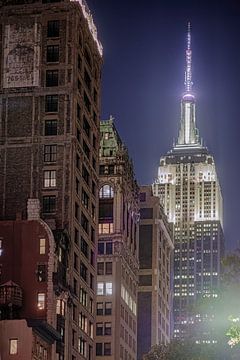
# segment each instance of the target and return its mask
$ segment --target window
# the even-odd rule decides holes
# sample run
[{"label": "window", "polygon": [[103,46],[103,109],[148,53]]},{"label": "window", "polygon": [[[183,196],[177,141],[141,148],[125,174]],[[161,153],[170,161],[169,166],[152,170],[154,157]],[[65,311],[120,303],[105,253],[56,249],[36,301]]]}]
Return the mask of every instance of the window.
[{"label": "window", "polygon": [[98,245],[98,253],[99,255],[103,255],[104,253],[104,243],[103,242],[99,242]]},{"label": "window", "polygon": [[45,293],[38,293],[37,300],[37,306],[39,310],[44,310],[45,308]]},{"label": "window", "polygon": [[112,313],[112,302],[106,302],[105,305],[105,315],[111,315]]},{"label": "window", "polygon": [[97,285],[97,295],[104,295],[104,283],[102,282],[98,282]]},{"label": "window", "polygon": [[82,176],[86,183],[89,184],[89,173],[84,165],[82,167]]},{"label": "window", "polygon": [[90,135],[90,126],[85,116],[83,118],[83,129],[87,136],[89,137]]},{"label": "window", "polygon": [[41,254],[45,254],[46,252],[46,239],[44,238],[40,238],[39,241],[39,253]]},{"label": "window", "polygon": [[50,136],[57,135],[57,120],[46,120],[45,123],[45,130],[44,132],[45,136]]},{"label": "window", "polygon": [[78,221],[79,217],[79,207],[78,203],[75,203],[75,217]]},{"label": "window", "polygon": [[47,62],[58,62],[59,60],[59,45],[51,45],[47,46]]},{"label": "window", "polygon": [[58,86],[58,70],[47,70],[46,73],[46,87],[49,87]]},{"label": "window", "polygon": [[104,355],[107,356],[111,355],[111,343],[104,343]]},{"label": "window", "polygon": [[89,205],[89,197],[85,191],[86,190],[82,189],[82,203],[84,206],[84,207],[88,209]]},{"label": "window", "polygon": [[84,103],[86,108],[90,113],[91,111],[91,104],[89,99],[86,93],[84,91]]},{"label": "window", "polygon": [[74,251],[74,268],[77,272],[78,270],[78,257],[76,253]]},{"label": "window", "polygon": [[88,159],[89,159],[90,155],[90,150],[88,146],[84,140],[83,141],[83,150]]},{"label": "window", "polygon": [[94,244],[95,242],[95,230],[91,225],[91,240]]},{"label": "window", "polygon": [[103,323],[96,323],[96,335],[98,336],[102,336],[103,334]]},{"label": "window", "polygon": [[52,187],[56,187],[56,170],[47,170],[49,171],[44,171],[44,187],[47,188]]},{"label": "window", "polygon": [[91,79],[86,69],[84,71],[84,80],[87,87],[91,92]]},{"label": "window", "polygon": [[44,162],[56,162],[57,158],[57,145],[45,145],[44,148]]},{"label": "window", "polygon": [[94,278],[93,274],[90,273],[90,284],[89,284],[91,289],[94,289]]},{"label": "window", "polygon": [[81,261],[80,266],[80,274],[81,278],[85,281],[87,281],[87,268]]},{"label": "window", "polygon": [[92,340],[94,336],[94,327],[93,323],[89,321],[89,335]]},{"label": "window", "polygon": [[112,262],[106,262],[105,267],[105,274],[107,275],[111,275],[112,273]]},{"label": "window", "polygon": [[87,259],[89,256],[89,247],[87,243],[84,239],[85,238],[81,237],[81,251]]},{"label": "window", "polygon": [[64,301],[60,299],[57,300],[56,309],[56,314],[63,315],[61,316],[65,316],[65,301]]},{"label": "window", "polygon": [[112,255],[113,251],[112,250],[113,246],[112,242],[107,242],[106,245],[106,254],[108,255]]},{"label": "window", "polygon": [[46,265],[45,264],[41,264],[37,266],[37,278],[38,282],[45,282],[47,279]]},{"label": "window", "polygon": [[104,262],[98,262],[97,265],[97,275],[104,275]]},{"label": "window", "polygon": [[109,185],[107,184],[103,186],[100,190],[100,198],[112,198],[114,197],[114,193],[113,188]]},{"label": "window", "polygon": [[78,349],[80,354],[84,356],[85,358],[86,354],[86,342],[82,337],[80,338],[79,339],[79,349]]},{"label": "window", "polygon": [[52,21],[48,21],[47,32],[47,36],[50,37],[59,37],[59,31],[60,25],[59,27],[60,23],[59,20],[54,20]]},{"label": "window", "polygon": [[79,316],[79,326],[81,329],[82,330],[86,333],[87,333],[88,329],[87,324],[88,326],[87,321],[88,320],[87,317],[82,313],[80,313]]},{"label": "window", "polygon": [[112,331],[112,326],[110,322],[106,322],[105,325],[104,331],[104,335],[111,335],[112,333],[111,329]]},{"label": "window", "polygon": [[85,215],[82,213],[81,216],[81,224],[83,228],[88,235],[89,232],[89,222]]},{"label": "window", "polygon": [[43,199],[43,212],[46,213],[52,213],[56,211],[56,196],[44,196]]},{"label": "window", "polygon": [[106,288],[104,289],[106,289],[105,293],[107,294],[105,295],[112,295],[112,282],[106,282],[105,286],[106,284]]},{"label": "window", "polygon": [[91,69],[92,65],[91,56],[87,48],[85,48],[84,53],[85,59]]},{"label": "window", "polygon": [[96,343],[96,355],[98,356],[102,356],[103,354],[103,344],[101,343]]},{"label": "window", "polygon": [[46,95],[45,100],[45,111],[48,112],[58,112],[58,95]]},{"label": "window", "polygon": [[18,352],[18,339],[10,339],[9,344],[9,354],[12,355],[16,355]]},{"label": "window", "polygon": [[113,223],[100,223],[99,226],[99,234],[109,234],[113,233]]},{"label": "window", "polygon": [[80,298],[79,296],[80,300],[80,303],[84,306],[86,307],[87,305],[87,293],[84,289],[84,288],[81,287],[80,290]]},{"label": "window", "polygon": [[97,311],[97,315],[103,315],[103,302],[97,302],[97,306],[96,307]]}]

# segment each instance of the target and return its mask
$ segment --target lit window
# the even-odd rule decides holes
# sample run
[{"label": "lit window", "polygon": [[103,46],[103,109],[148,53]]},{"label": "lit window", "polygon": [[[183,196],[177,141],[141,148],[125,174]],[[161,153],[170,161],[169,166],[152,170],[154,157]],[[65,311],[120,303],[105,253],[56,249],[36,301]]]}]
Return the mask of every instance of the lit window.
[{"label": "lit window", "polygon": [[106,282],[106,295],[112,295],[112,282]]},{"label": "lit window", "polygon": [[39,310],[41,310],[45,309],[45,293],[38,293],[38,298],[37,305]]},{"label": "lit window", "polygon": [[50,170],[48,171],[44,171],[44,187],[46,188],[51,187],[55,187],[56,185],[56,170]]},{"label": "lit window", "polygon": [[103,282],[99,282],[98,284],[97,282],[97,295],[104,295],[104,283]]},{"label": "lit window", "polygon": [[99,193],[100,198],[112,198],[114,197],[114,193],[113,188],[109,185],[107,184],[103,186],[100,190],[100,195]]},{"label": "lit window", "polygon": [[40,249],[40,254],[45,254],[46,252],[46,239],[45,238],[41,238],[40,241],[40,247],[39,251]]},{"label": "lit window", "polygon": [[9,354],[12,355],[16,355],[18,351],[18,339],[10,339],[9,346]]}]

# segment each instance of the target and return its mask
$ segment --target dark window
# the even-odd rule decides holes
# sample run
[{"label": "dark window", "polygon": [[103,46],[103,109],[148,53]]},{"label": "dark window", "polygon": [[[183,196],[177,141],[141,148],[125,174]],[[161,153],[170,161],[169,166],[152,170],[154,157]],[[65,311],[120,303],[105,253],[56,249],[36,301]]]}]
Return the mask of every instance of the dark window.
[{"label": "dark window", "polygon": [[94,89],[94,102],[97,103],[98,97],[98,95],[96,89]]},{"label": "dark window", "polygon": [[105,305],[105,315],[111,315],[112,313],[112,302],[106,302]]},{"label": "dark window", "polygon": [[111,335],[112,333],[112,327],[110,322],[106,322],[105,324],[104,331],[104,335]]},{"label": "dark window", "polygon": [[152,276],[150,275],[140,275],[139,278],[139,282],[140,286],[151,286],[152,284]]},{"label": "dark window", "polygon": [[44,148],[44,162],[55,162],[57,159],[57,145],[45,145]]},{"label": "dark window", "polygon": [[78,257],[76,253],[74,253],[74,268],[77,272],[78,270]]},{"label": "dark window", "polygon": [[100,199],[99,206],[99,223],[105,223],[107,222],[112,223],[113,221],[113,199]]},{"label": "dark window", "polygon": [[45,99],[45,111],[48,112],[57,112],[58,110],[58,95],[47,95]]},{"label": "dark window", "polygon": [[95,150],[97,145],[96,137],[93,133],[92,141],[93,147]]},{"label": "dark window", "polygon": [[96,355],[98,356],[102,356],[103,354],[103,344],[101,343],[96,343]]},{"label": "dark window", "polygon": [[59,60],[59,45],[51,45],[47,46],[47,62],[58,62]]},{"label": "dark window", "polygon": [[81,261],[80,266],[80,275],[84,281],[87,281],[87,268]]},{"label": "dark window", "polygon": [[90,273],[90,288],[93,289],[94,289],[94,278],[93,274]]},{"label": "dark window", "polygon": [[80,169],[80,158],[78,154],[76,156],[76,165],[77,169]]},{"label": "dark window", "polygon": [[91,69],[92,66],[91,59],[91,57],[89,51],[85,48],[84,54],[86,62],[87,62]]},{"label": "dark window", "polygon": [[42,264],[44,265],[38,265],[37,270],[37,278],[39,282],[45,282],[47,279],[46,265]]},{"label": "dark window", "polygon": [[150,269],[152,265],[152,235],[153,229],[152,225],[140,225],[139,238],[139,254],[140,268],[143,269],[145,268]]},{"label": "dark window", "polygon": [[43,212],[46,213],[51,213],[55,212],[56,208],[56,196],[44,196],[43,199]]},{"label": "dark window", "polygon": [[104,262],[98,262],[97,265],[97,275],[104,275]]},{"label": "dark window", "polygon": [[106,356],[110,356],[111,354],[111,343],[104,343],[104,355]]},{"label": "dark window", "polygon": [[83,122],[83,129],[88,137],[90,136],[90,126],[85,116],[84,115]]},{"label": "dark window", "polygon": [[89,233],[89,222],[86,216],[82,213],[81,216],[81,224],[86,233]]},{"label": "dark window", "polygon": [[80,131],[77,127],[77,139],[80,144],[81,139],[80,136]]},{"label": "dark window", "polygon": [[109,165],[108,168],[108,174],[112,174],[110,175],[114,174],[114,165]]},{"label": "dark window", "polygon": [[95,197],[96,193],[96,185],[94,181],[92,181],[92,193]]},{"label": "dark window", "polygon": [[92,226],[91,228],[91,240],[94,244],[95,242],[95,230]]},{"label": "dark window", "polygon": [[76,186],[75,190],[76,188],[76,192],[79,196],[80,184],[79,180],[77,177],[76,180]]},{"label": "dark window", "polygon": [[102,336],[103,334],[103,323],[96,323],[96,335],[98,336]]},{"label": "dark window", "polygon": [[89,184],[89,173],[84,165],[82,167],[82,176],[86,183]]},{"label": "dark window", "polygon": [[93,267],[95,267],[95,255],[93,251],[91,249],[91,251],[90,255],[91,253],[90,258],[90,262]]},{"label": "dark window", "polygon": [[143,219],[153,219],[153,208],[144,208],[140,209],[140,218]]},{"label": "dark window", "polygon": [[60,25],[59,27],[60,23],[59,20],[54,20],[52,21],[48,21],[47,32],[47,36],[50,37],[59,37],[59,31]]},{"label": "dark window", "polygon": [[79,207],[78,203],[75,203],[75,217],[78,221],[79,219]]},{"label": "dark window", "polygon": [[106,253],[107,255],[111,255],[112,253],[112,242],[107,242],[106,245]]},{"label": "dark window", "polygon": [[85,141],[83,139],[83,150],[88,159],[89,159],[90,155],[90,150]]},{"label": "dark window", "polygon": [[140,193],[139,198],[140,198],[140,202],[145,202],[146,200],[146,193]]},{"label": "dark window", "polygon": [[89,256],[89,247],[87,243],[84,239],[85,238],[81,237],[81,251],[87,259]]},{"label": "dark window", "polygon": [[91,104],[89,99],[86,93],[84,91],[84,103],[88,111],[91,112]]},{"label": "dark window", "polygon": [[96,125],[97,122],[97,115],[93,110],[93,120]]},{"label": "dark window", "polygon": [[46,85],[47,87],[58,86],[58,70],[47,70],[46,73]]},{"label": "dark window", "polygon": [[57,135],[57,120],[46,120],[45,123],[45,136],[50,136]]},{"label": "dark window", "polygon": [[79,245],[79,233],[78,229],[75,228],[74,239],[75,244],[78,245]]},{"label": "dark window", "polygon": [[87,87],[91,92],[91,79],[86,69],[84,71],[84,80]]},{"label": "dark window", "polygon": [[96,307],[97,311],[97,315],[103,315],[103,302],[98,302]]},{"label": "dark window", "polygon": [[78,69],[81,70],[82,62],[81,56],[79,54],[78,56]]},{"label": "dark window", "polygon": [[112,273],[112,262],[106,262],[105,267],[105,274],[107,275],[111,275]]},{"label": "dark window", "polygon": [[99,255],[103,255],[104,253],[104,243],[103,242],[99,242],[98,245],[98,253]]},{"label": "dark window", "polygon": [[81,115],[81,109],[79,104],[77,104],[77,118],[80,119]]},{"label": "dark window", "polygon": [[95,170],[96,170],[96,160],[93,156],[92,158],[92,165]]}]

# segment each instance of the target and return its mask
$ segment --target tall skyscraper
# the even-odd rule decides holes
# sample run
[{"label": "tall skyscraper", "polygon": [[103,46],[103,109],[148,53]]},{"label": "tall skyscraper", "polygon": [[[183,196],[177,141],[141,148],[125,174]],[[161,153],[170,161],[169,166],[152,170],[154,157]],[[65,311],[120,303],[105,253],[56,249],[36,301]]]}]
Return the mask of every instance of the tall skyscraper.
[{"label": "tall skyscraper", "polygon": [[[58,314],[56,327],[62,338],[57,344],[57,359],[61,360],[66,359],[95,358],[94,339],[95,302],[96,298],[95,288],[96,280],[95,259],[98,199],[99,117],[100,78],[102,59],[102,49],[91,14],[85,0],[2,0],[0,10],[0,18],[2,35],[0,40],[1,58],[0,103],[1,114],[0,139],[0,220],[14,220],[18,212],[18,218],[26,219],[27,199],[37,199],[40,203],[40,216],[53,231],[55,240],[55,251],[58,256],[58,261],[53,276],[55,294],[65,302],[65,311]],[[46,311],[56,311],[56,302]]]},{"label": "tall skyscraper", "polygon": [[169,343],[171,338],[171,323],[170,325],[172,301],[171,285],[173,245],[171,225],[168,223],[167,218],[161,206],[159,197],[153,195],[151,185],[140,186],[140,218],[139,241],[139,282],[137,308],[138,309],[137,316],[137,333],[138,337],[137,346],[137,359],[142,360],[144,354],[148,353],[151,347],[160,343],[165,344]]},{"label": "tall skyscraper", "polygon": [[[166,155],[161,157],[158,172],[158,177],[153,186],[154,194],[159,196],[169,221],[174,224],[175,253],[174,258],[174,337],[183,339],[198,321],[197,317],[193,316],[191,310],[197,299],[201,296],[208,297],[217,297],[216,289],[219,285],[220,277],[220,260],[223,253],[223,220],[222,197],[213,157],[200,140],[198,130],[196,126],[195,105],[195,96],[192,89],[192,57],[190,24],[188,24],[186,57],[185,84],[185,90],[181,102],[181,120],[178,140],[174,147]],[[208,341],[210,334],[206,334],[200,341]]]},{"label": "tall skyscraper", "polygon": [[100,151],[100,181],[99,204],[99,233],[97,267],[97,309],[96,332],[96,359],[127,359],[136,360],[137,354],[137,310],[138,254],[139,211],[138,186],[135,179],[132,162],[124,145],[119,136],[112,119],[106,121],[102,121],[100,127],[101,132]]}]

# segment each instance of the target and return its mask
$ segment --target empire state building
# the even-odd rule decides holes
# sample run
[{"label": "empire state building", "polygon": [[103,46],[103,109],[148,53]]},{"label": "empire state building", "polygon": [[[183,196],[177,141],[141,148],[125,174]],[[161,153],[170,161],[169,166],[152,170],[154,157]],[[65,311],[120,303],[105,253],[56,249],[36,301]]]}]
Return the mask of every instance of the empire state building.
[{"label": "empire state building", "polygon": [[[195,96],[192,90],[192,64],[191,33],[190,24],[188,24],[186,56],[185,85],[185,90],[181,100],[181,115],[180,128],[177,142],[174,146],[166,155],[161,157],[157,180],[153,183],[153,193],[159,197],[169,222],[173,224],[175,245],[174,260],[174,287],[173,308],[174,338],[184,339],[194,329],[197,322],[202,321],[198,315],[193,315],[192,310],[198,298],[203,297],[217,297],[217,290],[220,280],[220,261],[223,254],[223,214],[222,197],[213,156],[209,152],[207,148],[203,146],[196,124],[195,106],[196,106]],[[209,334],[202,334],[200,342],[208,342]]]}]

